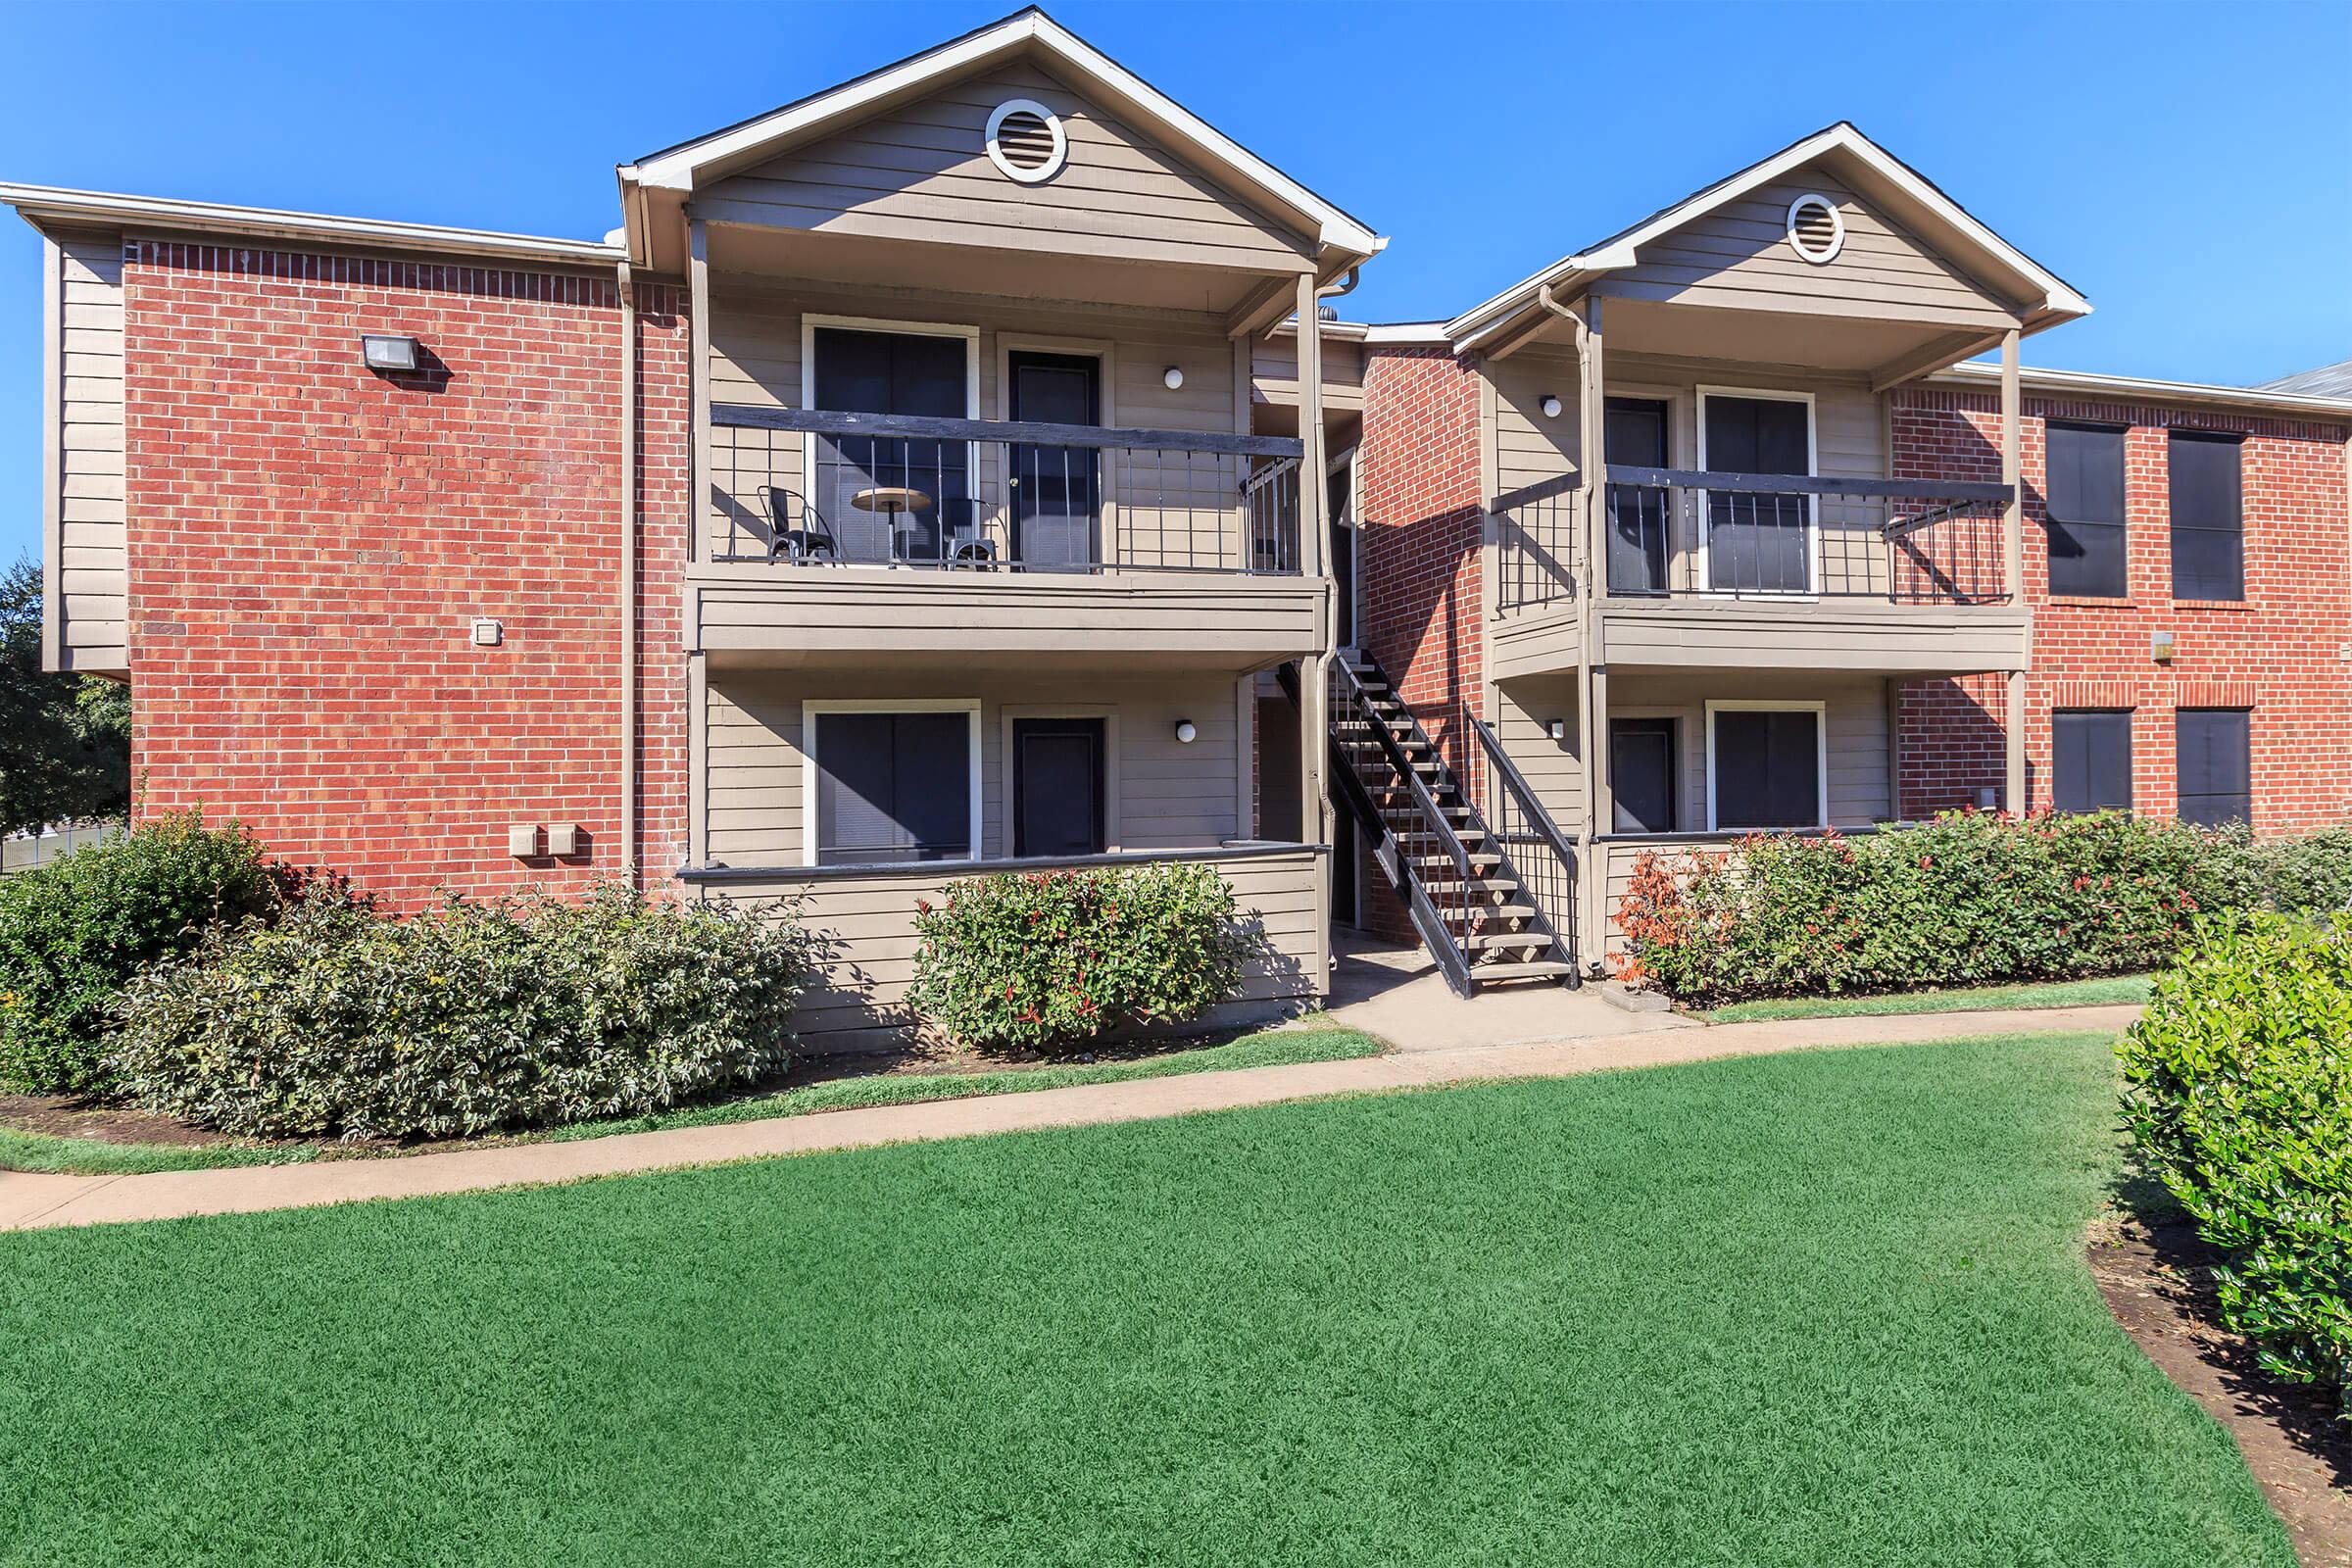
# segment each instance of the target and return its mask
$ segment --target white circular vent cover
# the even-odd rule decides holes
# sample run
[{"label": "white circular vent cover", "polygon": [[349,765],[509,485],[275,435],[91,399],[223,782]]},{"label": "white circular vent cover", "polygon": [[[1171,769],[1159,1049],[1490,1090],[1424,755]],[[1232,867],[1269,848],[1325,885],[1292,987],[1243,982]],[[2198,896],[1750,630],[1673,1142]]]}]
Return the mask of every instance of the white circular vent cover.
[{"label": "white circular vent cover", "polygon": [[1008,177],[1026,184],[1048,180],[1065,165],[1068,150],[1067,135],[1058,115],[1033,100],[1013,99],[1001,104],[991,113],[986,129],[986,150],[993,163]]},{"label": "white circular vent cover", "polygon": [[1840,252],[1845,235],[1844,220],[1837,204],[1822,194],[1806,194],[1791,202],[1788,210],[1788,232],[1791,246],[1804,260],[1817,265],[1829,264]]}]

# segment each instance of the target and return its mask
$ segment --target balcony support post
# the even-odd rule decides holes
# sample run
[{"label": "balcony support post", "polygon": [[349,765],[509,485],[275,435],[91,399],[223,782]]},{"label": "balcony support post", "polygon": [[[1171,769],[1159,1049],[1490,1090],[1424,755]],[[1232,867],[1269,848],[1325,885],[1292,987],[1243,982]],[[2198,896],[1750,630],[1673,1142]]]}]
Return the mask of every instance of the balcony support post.
[{"label": "balcony support post", "polygon": [[2019,354],[2020,332],[2011,327],[2002,336],[2000,368],[2001,437],[2001,481],[2010,491],[2004,508],[2003,550],[2004,587],[2012,602],[2023,603],[2022,408]]},{"label": "balcony support post", "polygon": [[2027,809],[2027,672],[2023,669],[2006,672],[2004,721],[2005,760],[2004,807],[2012,815],[2023,816]]},{"label": "balcony support post", "polygon": [[1580,381],[1576,559],[1571,564],[1579,612],[1578,763],[1583,776],[1585,808],[1577,832],[1576,860],[1580,922],[1595,956],[1607,952],[1604,871],[1594,861],[1607,789],[1602,754],[1605,735],[1606,670],[1602,624],[1602,517],[1605,494],[1605,356],[1602,299],[1589,292],[1570,314],[1575,323]]},{"label": "balcony support post", "polygon": [[698,564],[710,561],[709,528],[712,412],[710,394],[710,294],[707,228],[701,219],[690,220],[688,271],[690,321],[690,487],[686,520],[689,528],[689,559]]},{"label": "balcony support post", "polygon": [[[1298,566],[1307,579],[1321,582],[1323,596],[1322,635],[1317,656],[1302,662],[1299,685],[1301,830],[1311,843],[1330,847],[1334,838],[1334,820],[1327,795],[1323,763],[1328,751],[1328,697],[1333,635],[1336,631],[1335,591],[1325,560],[1328,531],[1319,298],[1316,273],[1298,273],[1296,289],[1298,433],[1301,444],[1298,481]],[[1316,926],[1327,942],[1330,917],[1328,876],[1318,880]],[[1327,974],[1315,976],[1318,992],[1327,985]]]}]

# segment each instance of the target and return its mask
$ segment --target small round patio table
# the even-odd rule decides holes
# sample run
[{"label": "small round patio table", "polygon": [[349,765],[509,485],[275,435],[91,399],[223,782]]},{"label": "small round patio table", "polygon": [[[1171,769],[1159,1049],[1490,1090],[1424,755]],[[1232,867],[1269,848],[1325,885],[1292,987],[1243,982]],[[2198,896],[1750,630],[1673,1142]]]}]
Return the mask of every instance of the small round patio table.
[{"label": "small round patio table", "polygon": [[[851,507],[869,513],[887,513],[889,516],[894,559],[908,560],[919,531],[912,515],[932,506],[932,498],[920,489],[905,486],[875,486],[858,490],[850,497]],[[901,515],[909,519],[902,524]]]}]

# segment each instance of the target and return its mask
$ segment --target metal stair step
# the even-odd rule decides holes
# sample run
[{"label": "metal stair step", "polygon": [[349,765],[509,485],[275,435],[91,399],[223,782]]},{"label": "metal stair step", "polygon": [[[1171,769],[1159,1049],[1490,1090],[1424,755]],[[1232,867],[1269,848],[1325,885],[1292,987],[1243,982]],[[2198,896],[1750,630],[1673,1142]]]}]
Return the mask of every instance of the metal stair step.
[{"label": "metal stair step", "polygon": [[1463,946],[1476,949],[1516,949],[1537,950],[1549,949],[1554,943],[1550,936],[1538,932],[1522,930],[1513,932],[1478,932],[1455,938]]},{"label": "metal stair step", "polygon": [[1497,981],[1525,979],[1565,979],[1575,974],[1575,964],[1566,961],[1547,959],[1520,962],[1499,962],[1474,965],[1470,971],[1473,981],[1482,984]]}]

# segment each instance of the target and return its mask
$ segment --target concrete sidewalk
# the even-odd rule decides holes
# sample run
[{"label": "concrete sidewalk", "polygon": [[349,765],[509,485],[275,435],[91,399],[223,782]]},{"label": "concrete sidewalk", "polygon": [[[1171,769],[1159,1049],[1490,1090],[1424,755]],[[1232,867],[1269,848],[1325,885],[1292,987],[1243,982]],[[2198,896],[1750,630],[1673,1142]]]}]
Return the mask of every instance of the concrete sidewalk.
[{"label": "concrete sidewalk", "polygon": [[0,1173],[0,1230],[24,1230],[312,1206],[357,1200],[439,1195],[806,1152],[1083,1124],[1134,1121],[1340,1094],[1396,1090],[1484,1079],[1553,1077],[1828,1046],[1925,1041],[2023,1031],[2121,1030],[2138,1013],[2135,1005],[1802,1020],[1644,1029],[1575,1039],[1419,1050],[1358,1059],[1255,1068],[607,1137],[402,1157],[106,1177]]},{"label": "concrete sidewalk", "polygon": [[1407,1053],[1620,1035],[1651,1030],[1702,1028],[1695,1019],[1668,1011],[1634,1012],[1605,1001],[1597,984],[1570,990],[1555,984],[1523,984],[1480,992],[1467,1002],[1455,996],[1423,947],[1389,944],[1345,931],[1334,933],[1335,967],[1327,1007],[1330,1020],[1378,1036]]}]

